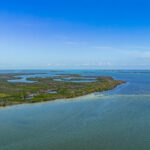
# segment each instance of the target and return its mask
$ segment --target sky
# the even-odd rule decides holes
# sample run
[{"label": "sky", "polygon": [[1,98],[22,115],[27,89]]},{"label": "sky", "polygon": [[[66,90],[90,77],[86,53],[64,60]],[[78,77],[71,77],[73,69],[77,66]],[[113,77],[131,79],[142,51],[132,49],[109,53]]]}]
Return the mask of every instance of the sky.
[{"label": "sky", "polygon": [[148,0],[1,0],[0,3],[0,69],[150,69],[150,1]]}]

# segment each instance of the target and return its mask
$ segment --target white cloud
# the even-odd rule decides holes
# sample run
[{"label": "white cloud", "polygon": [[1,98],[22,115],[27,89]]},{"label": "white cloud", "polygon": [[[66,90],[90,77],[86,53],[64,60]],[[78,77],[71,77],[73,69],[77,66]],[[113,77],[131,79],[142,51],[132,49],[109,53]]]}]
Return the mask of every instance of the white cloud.
[{"label": "white cloud", "polygon": [[150,58],[150,52],[145,52],[141,54],[140,57],[143,58]]},{"label": "white cloud", "polygon": [[77,45],[79,43],[71,41],[68,41],[64,43],[67,45]]},{"label": "white cloud", "polygon": [[150,47],[146,47],[142,46],[140,47],[135,47],[135,49],[144,50],[150,50]]},{"label": "white cloud", "polygon": [[99,49],[112,49],[112,47],[106,46],[96,46],[92,48]]},{"label": "white cloud", "polygon": [[128,50],[123,52],[125,53],[123,54],[125,54],[138,58],[150,58],[150,51],[146,51],[134,50],[129,50],[131,51]]},{"label": "white cloud", "polygon": [[55,66],[66,66],[66,64],[55,64]]}]

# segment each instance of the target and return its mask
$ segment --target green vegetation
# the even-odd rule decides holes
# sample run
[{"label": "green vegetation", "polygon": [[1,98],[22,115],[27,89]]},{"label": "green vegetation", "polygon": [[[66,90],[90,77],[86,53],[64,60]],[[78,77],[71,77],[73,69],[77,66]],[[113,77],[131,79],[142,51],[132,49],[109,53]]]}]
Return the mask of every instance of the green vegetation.
[{"label": "green vegetation", "polygon": [[[15,83],[9,82],[6,80],[15,79],[17,78],[13,76],[19,75],[17,74],[0,74],[0,106],[4,106],[9,105],[24,103],[30,103],[46,101],[65,98],[71,98],[88,94],[90,93],[104,91],[109,90],[114,88],[118,85],[124,83],[123,81],[118,80],[114,80],[114,79],[110,77],[94,76],[89,76],[97,78],[95,82],[71,82],[75,80],[80,80],[76,78],[82,77],[83,78],[84,76],[72,74],[62,74],[62,76],[48,77],[27,78],[31,81],[37,81],[33,83]],[[53,79],[60,79],[63,81],[56,81]],[[67,81],[66,78],[70,78]],[[85,79],[87,78],[83,79],[81,80],[87,80]]]}]

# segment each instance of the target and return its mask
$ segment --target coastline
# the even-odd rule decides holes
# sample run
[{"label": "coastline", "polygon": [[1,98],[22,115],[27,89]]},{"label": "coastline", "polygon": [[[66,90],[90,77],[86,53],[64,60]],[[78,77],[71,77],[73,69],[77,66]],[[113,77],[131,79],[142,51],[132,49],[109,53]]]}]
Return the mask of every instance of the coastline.
[{"label": "coastline", "polygon": [[124,84],[127,82],[123,81],[122,81],[118,80],[121,82],[112,87],[108,89],[99,91],[91,92],[87,93],[84,95],[80,94],[82,95],[74,96],[67,96],[58,98],[50,99],[42,100],[44,99],[39,100],[29,101],[21,101],[23,102],[19,101],[20,102],[14,101],[0,102],[0,108],[5,108],[6,107],[19,105],[28,104],[40,103],[44,102],[48,102],[57,100],[62,99],[60,100],[64,99],[68,100],[67,99],[77,98],[83,96],[84,96],[97,92],[102,92],[112,90],[116,88],[118,86],[122,84]]}]

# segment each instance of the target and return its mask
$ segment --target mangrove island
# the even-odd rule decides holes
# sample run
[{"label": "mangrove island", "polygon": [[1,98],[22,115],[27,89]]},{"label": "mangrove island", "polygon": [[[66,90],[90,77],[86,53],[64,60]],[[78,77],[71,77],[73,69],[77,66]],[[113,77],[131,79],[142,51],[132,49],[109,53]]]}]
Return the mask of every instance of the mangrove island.
[{"label": "mangrove island", "polygon": [[123,83],[125,83],[124,81],[116,80],[115,81],[112,77],[102,76],[84,76],[76,74],[58,74],[57,76],[49,77],[41,77],[27,78],[28,81],[33,81],[32,83],[18,82],[8,82],[11,80],[19,79],[22,77],[16,77],[19,75],[29,75],[27,74],[18,74],[12,73],[10,74],[0,74],[0,106],[15,105],[15,104],[30,103],[47,101],[59,99],[71,98],[85,95],[96,92],[100,92],[108,90],[110,90]]}]

